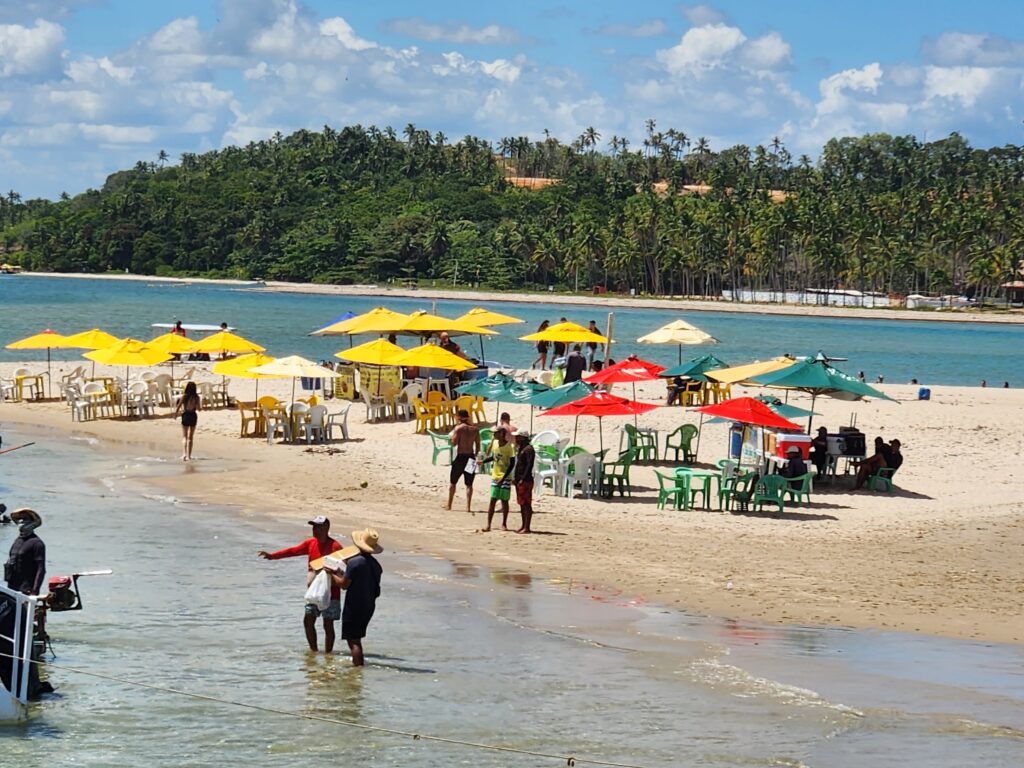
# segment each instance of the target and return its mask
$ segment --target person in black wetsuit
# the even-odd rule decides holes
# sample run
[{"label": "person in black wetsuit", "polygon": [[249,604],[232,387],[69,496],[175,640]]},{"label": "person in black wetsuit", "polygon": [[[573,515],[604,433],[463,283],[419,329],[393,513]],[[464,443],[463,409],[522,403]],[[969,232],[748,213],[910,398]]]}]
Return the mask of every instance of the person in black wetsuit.
[{"label": "person in black wetsuit", "polygon": [[366,634],[368,625],[375,611],[376,600],[379,596],[382,568],[373,555],[383,552],[378,543],[378,533],[372,529],[352,532],[352,541],[361,552],[347,561],[344,574],[332,573],[330,578],[346,592],[342,614],[342,638],[349,644],[353,666],[361,666],[365,663],[362,642]]},{"label": "person in black wetsuit", "polygon": [[4,570],[5,582],[9,589],[33,596],[39,595],[45,575],[46,548],[44,543],[34,532],[42,523],[40,515],[32,509],[24,508],[11,513],[11,520],[19,526],[19,536],[12,544]]}]

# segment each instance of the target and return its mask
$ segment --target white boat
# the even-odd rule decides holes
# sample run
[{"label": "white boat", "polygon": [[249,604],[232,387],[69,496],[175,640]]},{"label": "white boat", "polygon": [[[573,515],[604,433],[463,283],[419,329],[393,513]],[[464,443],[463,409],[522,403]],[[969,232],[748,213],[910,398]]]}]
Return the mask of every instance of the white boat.
[{"label": "white boat", "polygon": [[13,591],[0,584],[0,722],[14,722],[26,720],[28,714],[29,678],[34,642],[34,622],[39,599]]},{"label": "white boat", "polygon": [[[196,324],[182,323],[182,328],[187,331],[204,332],[217,332],[224,330],[220,325]],[[150,327],[161,329],[172,329],[177,326],[173,323],[153,323]],[[233,332],[237,329],[229,326],[226,330]]]}]

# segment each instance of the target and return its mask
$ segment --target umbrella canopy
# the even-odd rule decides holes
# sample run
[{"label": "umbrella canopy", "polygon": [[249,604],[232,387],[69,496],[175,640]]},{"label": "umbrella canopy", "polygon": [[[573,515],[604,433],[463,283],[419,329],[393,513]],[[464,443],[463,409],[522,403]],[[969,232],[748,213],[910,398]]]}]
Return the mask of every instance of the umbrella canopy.
[{"label": "umbrella canopy", "polygon": [[292,378],[292,386],[291,399],[294,404],[295,397],[295,383],[297,378],[337,378],[341,375],[332,370],[300,356],[286,356],[288,357],[274,359],[269,362],[253,368],[249,369],[251,373],[274,376],[285,378]]},{"label": "umbrella canopy", "polygon": [[678,344],[680,364],[683,345],[695,345],[707,343],[717,343],[718,340],[695,326],[683,320],[678,319],[648,334],[637,339],[638,343],[651,344]]},{"label": "umbrella canopy", "polygon": [[159,336],[146,343],[148,347],[173,355],[187,354],[194,351],[195,342],[190,340],[185,337],[170,332]]},{"label": "umbrella canopy", "polygon": [[767,361],[760,361],[735,367],[706,370],[704,374],[706,378],[725,384],[731,384],[751,380],[756,376],[784,369],[794,364],[796,360],[790,357],[784,356]]},{"label": "umbrella canopy", "polygon": [[[6,349],[17,350],[34,350],[45,349],[47,354],[47,379],[48,389],[50,388],[51,354],[51,349],[72,347],[75,345],[68,345],[66,337],[49,329],[47,329],[39,333],[19,340],[7,345]],[[52,396],[52,389],[48,394]]]},{"label": "umbrella canopy", "polygon": [[119,341],[118,338],[108,333],[97,328],[90,329],[92,330],[85,331],[65,337],[65,342],[68,348],[81,348],[93,350],[107,348]]},{"label": "umbrella canopy", "polygon": [[148,367],[171,359],[172,355],[148,346],[143,342],[135,339],[125,338],[104,349],[99,349],[86,352],[83,356],[95,362],[115,366],[124,365],[126,369],[125,379],[128,380],[128,367]]},{"label": "umbrella canopy", "polygon": [[565,404],[577,401],[593,392],[593,388],[582,381],[575,381],[556,388],[538,391],[526,401],[529,405],[544,408],[556,408]]},{"label": "umbrella canopy", "polygon": [[196,353],[217,354],[233,353],[240,354],[265,351],[265,347],[228,331],[220,331],[195,342],[192,351]]},{"label": "umbrella canopy", "polygon": [[[345,318],[337,318],[326,326],[312,333],[313,336],[336,335],[351,335],[363,333],[386,333],[393,332],[408,316],[388,309],[384,307],[378,307],[365,313]],[[376,327],[381,326],[381,331]]]},{"label": "umbrella canopy", "polygon": [[277,358],[257,352],[244,355],[229,359],[216,362],[212,367],[212,372],[218,375],[259,380],[269,378],[287,378],[287,376],[273,374],[257,373],[253,369],[272,362]]},{"label": "umbrella canopy", "polygon": [[813,410],[806,409],[783,402],[771,396],[764,395],[760,395],[756,398],[764,403],[776,413],[784,418],[789,419],[806,418],[817,415]]},{"label": "umbrella canopy", "polygon": [[508,324],[521,323],[525,322],[524,320],[496,312],[480,307],[475,307],[464,314],[455,320],[461,323],[467,323],[479,327],[485,327]]},{"label": "umbrella canopy", "polygon": [[731,421],[757,426],[781,429],[797,432],[803,431],[800,426],[778,415],[766,404],[754,398],[748,397],[738,397],[715,404],[700,406],[695,410],[708,415],[722,417]]},{"label": "umbrella canopy", "polygon": [[521,341],[542,341],[572,343],[584,343],[589,342],[602,344],[607,343],[607,338],[575,323],[569,322],[563,322],[551,326],[544,330],[520,337]]},{"label": "umbrella canopy", "polygon": [[455,389],[459,394],[485,398],[493,400],[508,391],[517,382],[511,377],[501,371],[485,378],[477,379],[460,385]]},{"label": "umbrella canopy", "polygon": [[388,366],[397,365],[394,360],[405,353],[404,349],[382,338],[378,338],[350,349],[337,352],[334,357],[352,362],[381,366]]},{"label": "umbrella canopy", "polygon": [[427,335],[433,333],[445,332],[451,335],[497,335],[497,332],[475,325],[470,322],[462,322],[454,319],[432,314],[421,310],[412,313],[409,318],[396,332],[405,335]]},{"label": "umbrella canopy", "polygon": [[617,383],[634,383],[640,381],[657,380],[662,374],[664,367],[641,359],[632,355],[625,359],[583,378],[586,382],[592,384]]},{"label": "umbrella canopy", "polygon": [[595,391],[578,400],[550,409],[540,416],[574,416],[577,420],[581,416],[596,416],[599,421],[599,432],[600,450],[603,450],[603,431],[601,427],[601,420],[606,416],[627,416],[645,413],[660,406],[655,404],[644,403],[619,397],[605,392]]},{"label": "umbrella canopy", "polygon": [[713,355],[707,354],[690,360],[675,367],[662,371],[661,376],[666,378],[685,377],[699,381],[707,381],[705,373],[712,370],[726,368],[728,364]]},{"label": "umbrella canopy", "polygon": [[426,344],[407,351],[395,359],[395,365],[412,366],[458,371],[468,370],[474,368],[474,364],[436,345]]}]

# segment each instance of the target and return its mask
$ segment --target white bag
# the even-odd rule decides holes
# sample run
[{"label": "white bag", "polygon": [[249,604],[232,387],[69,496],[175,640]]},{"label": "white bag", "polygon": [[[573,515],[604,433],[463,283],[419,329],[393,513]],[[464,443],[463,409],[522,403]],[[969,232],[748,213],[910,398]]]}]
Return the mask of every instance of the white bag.
[{"label": "white bag", "polygon": [[321,570],[313,580],[309,586],[305,594],[305,603],[315,605],[320,611],[324,611],[329,607],[330,601],[331,584],[330,579],[326,570]]}]

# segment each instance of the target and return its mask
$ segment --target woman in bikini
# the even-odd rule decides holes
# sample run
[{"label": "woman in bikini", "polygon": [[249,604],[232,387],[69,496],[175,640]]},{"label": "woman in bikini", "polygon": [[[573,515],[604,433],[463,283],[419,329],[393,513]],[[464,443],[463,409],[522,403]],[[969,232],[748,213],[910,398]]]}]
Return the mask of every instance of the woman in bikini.
[{"label": "woman in bikini", "polygon": [[174,414],[176,416],[181,413],[182,434],[183,448],[182,461],[188,461],[192,459],[193,440],[198,418],[197,412],[201,409],[201,401],[194,382],[188,381],[182,395],[177,401]]},{"label": "woman in bikini", "polygon": [[[549,342],[545,341],[538,341],[536,347],[538,355],[531,364],[531,368],[536,368],[538,363],[540,363],[540,369],[545,371],[547,363],[547,357],[549,346]],[[539,333],[545,330],[549,327],[549,320],[544,320],[540,325],[537,332]]]}]

